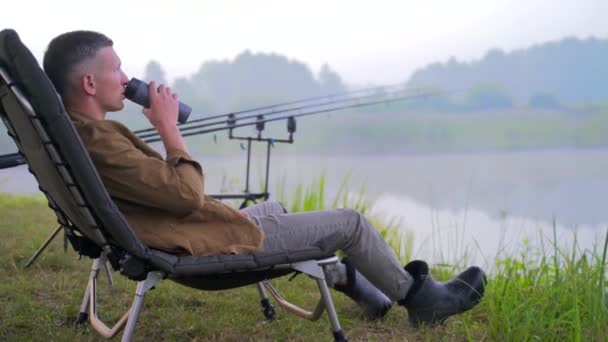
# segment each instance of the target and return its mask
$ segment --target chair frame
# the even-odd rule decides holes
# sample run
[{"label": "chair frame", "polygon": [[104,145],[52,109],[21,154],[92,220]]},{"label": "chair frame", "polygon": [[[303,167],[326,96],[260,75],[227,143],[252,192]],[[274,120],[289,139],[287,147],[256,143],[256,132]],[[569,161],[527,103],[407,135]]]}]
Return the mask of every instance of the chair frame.
[{"label": "chair frame", "polygon": [[[75,324],[80,325],[88,320],[92,328],[105,338],[111,338],[115,336],[124,328],[122,341],[130,341],[133,335],[138,318],[142,307],[145,294],[166,277],[166,273],[158,271],[149,272],[146,279],[137,282],[134,299],[130,307],[111,328],[97,316],[97,281],[101,270],[107,262],[107,256],[104,251],[100,257],[95,259],[93,264],[78,317]],[[286,310],[302,318],[312,321],[318,320],[326,308],[335,337],[340,335],[342,330],[339,321],[325,278],[325,266],[338,262],[338,258],[335,256],[319,260],[310,260],[288,264],[276,265],[277,270],[289,268],[307,275],[316,281],[321,296],[313,312],[308,311],[285,300],[267,279],[256,284],[260,296],[264,314],[268,320],[272,320],[274,316],[274,310],[271,306],[264,306],[263,303],[268,303],[268,296],[266,290],[273,296],[277,303]],[[346,341],[343,336],[335,340]]]}]

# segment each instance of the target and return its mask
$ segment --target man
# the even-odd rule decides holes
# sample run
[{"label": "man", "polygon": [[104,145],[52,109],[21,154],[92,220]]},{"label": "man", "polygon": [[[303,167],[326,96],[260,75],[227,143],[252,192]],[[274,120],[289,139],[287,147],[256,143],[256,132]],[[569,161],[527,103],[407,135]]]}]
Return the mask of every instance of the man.
[{"label": "man", "polygon": [[142,111],[158,132],[167,154],[164,159],[123,125],[105,118],[107,113],[123,109],[124,91],[128,79],[121,67],[121,61],[114,49],[112,40],[102,34],[88,31],[76,31],[63,34],[52,40],[44,56],[44,68],[60,95],[107,189],[141,240],[151,247],[174,253],[186,253],[194,255],[229,254],[293,250],[315,245],[329,254],[341,249],[347,258],[327,271],[328,285],[354,299],[363,309],[368,318],[381,318],[395,301],[407,309],[411,323],[440,323],[451,315],[468,310],[478,303],[484,293],[485,275],[481,269],[473,266],[448,283],[437,283],[429,274],[428,265],[422,261],[414,261],[403,267],[398,262],[394,253],[368,221],[357,211],[345,209],[290,214],[278,203],[270,202],[254,206],[239,212],[204,194],[204,175],[201,167],[188,153],[177,124],[178,98],[167,86],[150,83],[150,107]]}]

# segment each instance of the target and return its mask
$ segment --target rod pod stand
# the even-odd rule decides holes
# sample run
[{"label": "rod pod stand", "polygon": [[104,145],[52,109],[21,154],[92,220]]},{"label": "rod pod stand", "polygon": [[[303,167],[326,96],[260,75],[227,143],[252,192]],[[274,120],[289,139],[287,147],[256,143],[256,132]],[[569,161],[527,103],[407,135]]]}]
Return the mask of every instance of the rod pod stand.
[{"label": "rod pod stand", "polygon": [[[270,166],[270,161],[271,149],[275,143],[294,143],[293,135],[296,130],[296,121],[293,116],[287,117],[287,130],[289,135],[287,139],[279,139],[263,137],[262,135],[265,128],[265,120],[264,115],[258,115],[256,119],[256,124],[257,136],[236,136],[233,131],[236,125],[237,120],[234,114],[229,114],[227,122],[229,131],[228,134],[229,139],[236,140],[247,141],[246,149],[247,153],[245,180],[246,178],[245,188],[242,194],[221,194],[214,197],[220,199],[243,199],[239,209],[245,208],[249,202],[256,203],[256,201],[261,199],[265,201],[269,198],[270,194],[268,190]],[[265,182],[263,192],[253,194],[250,190],[251,156],[251,148],[252,142],[266,142],[266,157]]]}]

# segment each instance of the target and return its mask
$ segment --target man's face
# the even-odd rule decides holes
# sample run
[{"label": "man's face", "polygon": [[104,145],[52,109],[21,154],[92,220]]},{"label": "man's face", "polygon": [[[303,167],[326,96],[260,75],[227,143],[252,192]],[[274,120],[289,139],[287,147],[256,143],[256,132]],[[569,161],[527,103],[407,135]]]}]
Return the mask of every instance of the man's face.
[{"label": "man's face", "polygon": [[98,51],[96,58],[95,73],[94,71],[95,78],[96,98],[101,108],[107,112],[119,111],[124,107],[123,100],[125,99],[124,94],[125,87],[128,82],[128,78],[121,68],[121,62],[113,47],[104,47]]}]

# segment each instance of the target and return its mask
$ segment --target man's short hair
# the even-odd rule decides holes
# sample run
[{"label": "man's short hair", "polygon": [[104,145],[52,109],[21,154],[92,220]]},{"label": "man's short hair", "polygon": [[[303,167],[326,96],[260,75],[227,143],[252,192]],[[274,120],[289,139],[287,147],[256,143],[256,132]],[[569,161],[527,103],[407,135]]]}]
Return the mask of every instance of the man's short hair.
[{"label": "man's short hair", "polygon": [[100,33],[91,31],[75,31],[62,34],[53,39],[49,44],[44,56],[43,65],[45,71],[58,92],[62,97],[66,95],[66,91],[68,87],[68,76],[74,67],[87,60],[95,57],[97,53],[101,48],[113,46],[113,41],[106,36]]}]

